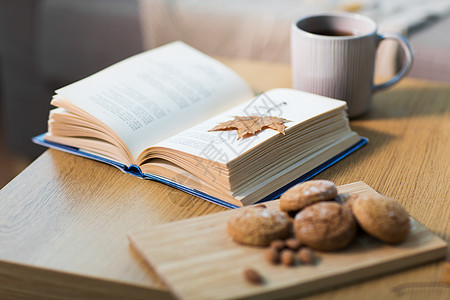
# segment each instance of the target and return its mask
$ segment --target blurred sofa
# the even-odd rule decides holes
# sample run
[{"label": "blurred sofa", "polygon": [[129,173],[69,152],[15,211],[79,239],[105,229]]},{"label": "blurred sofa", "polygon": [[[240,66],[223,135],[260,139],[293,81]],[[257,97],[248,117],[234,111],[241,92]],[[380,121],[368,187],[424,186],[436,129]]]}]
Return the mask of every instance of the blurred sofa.
[{"label": "blurred sofa", "polygon": [[[46,149],[31,143],[31,137],[46,131],[50,99],[55,89],[80,79],[129,56],[174,40],[182,40],[210,55],[289,62],[289,28],[291,23],[302,14],[326,10],[355,10],[344,5],[350,1],[310,0],[199,0],[0,0],[0,65],[1,119],[7,145],[13,152],[33,158]],[[419,0],[400,1],[380,0],[361,0],[366,6],[356,7],[380,23],[382,31],[391,30],[406,33],[410,26],[422,23],[429,18],[446,13],[449,4],[443,0],[433,0],[424,4]],[[389,50],[389,45],[384,45],[385,51],[380,51],[382,58],[377,66],[377,74],[386,75],[393,72],[398,58],[395,51]],[[446,66],[441,62],[436,62],[434,66]],[[433,51],[421,52],[432,56]],[[429,59],[423,67],[431,66]],[[412,2],[422,6],[415,8]],[[432,73],[440,72],[438,67]]]},{"label": "blurred sofa", "polygon": [[69,83],[76,81],[127,57],[142,51],[143,45],[138,13],[138,0],[0,0],[0,38],[1,96],[2,114],[1,118],[5,141],[10,151],[33,159],[45,149],[32,143],[30,138],[46,131],[47,126],[46,122],[50,107],[49,103],[54,90]]}]

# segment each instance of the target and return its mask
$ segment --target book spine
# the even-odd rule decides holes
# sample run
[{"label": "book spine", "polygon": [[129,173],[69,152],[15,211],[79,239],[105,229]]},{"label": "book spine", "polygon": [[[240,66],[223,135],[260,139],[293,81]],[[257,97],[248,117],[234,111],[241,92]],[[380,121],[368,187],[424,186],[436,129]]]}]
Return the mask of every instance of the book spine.
[{"label": "book spine", "polygon": [[132,166],[126,166],[123,170],[124,172],[132,175],[135,176],[142,178],[144,178],[144,174],[139,167],[140,166],[134,165],[130,165]]}]

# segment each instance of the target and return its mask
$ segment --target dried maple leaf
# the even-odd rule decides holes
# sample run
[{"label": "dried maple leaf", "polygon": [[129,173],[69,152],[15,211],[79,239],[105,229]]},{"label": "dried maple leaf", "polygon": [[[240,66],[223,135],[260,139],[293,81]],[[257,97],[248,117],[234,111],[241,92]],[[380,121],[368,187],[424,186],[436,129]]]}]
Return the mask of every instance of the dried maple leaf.
[{"label": "dried maple leaf", "polygon": [[276,117],[272,116],[266,116],[262,117],[258,116],[234,116],[233,120],[224,122],[217,125],[209,131],[218,131],[237,130],[238,136],[238,140],[242,138],[246,138],[255,134],[262,130],[270,128],[279,132],[284,135],[286,126],[285,127],[284,123],[289,121],[283,118]]}]

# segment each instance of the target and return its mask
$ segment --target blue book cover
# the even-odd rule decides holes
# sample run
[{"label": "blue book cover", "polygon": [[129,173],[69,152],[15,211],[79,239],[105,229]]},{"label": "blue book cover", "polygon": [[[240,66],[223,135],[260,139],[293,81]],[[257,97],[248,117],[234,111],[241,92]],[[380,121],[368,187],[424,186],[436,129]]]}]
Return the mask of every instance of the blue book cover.
[{"label": "blue book cover", "polygon": [[[188,187],[178,182],[156,175],[141,172],[138,166],[127,166],[119,162],[112,160],[87,152],[81,150],[77,148],[51,142],[44,139],[45,134],[42,134],[33,138],[33,142],[44,146],[80,156],[111,165],[119,169],[124,172],[143,179],[153,180],[167,185],[193,195],[216,204],[229,208],[235,208],[239,207],[235,205],[207,194],[201,191]],[[306,173],[294,180],[286,184],[257,202],[258,203],[276,199],[288,189],[294,185],[309,179],[335,164],[369,142],[367,138],[361,137],[361,139],[356,143],[342,152],[328,160]]]}]

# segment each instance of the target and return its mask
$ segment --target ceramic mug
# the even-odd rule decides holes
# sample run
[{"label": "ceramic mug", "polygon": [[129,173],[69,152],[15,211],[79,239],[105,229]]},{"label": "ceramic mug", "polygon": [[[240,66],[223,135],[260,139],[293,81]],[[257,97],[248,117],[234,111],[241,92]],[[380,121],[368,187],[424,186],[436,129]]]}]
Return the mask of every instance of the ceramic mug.
[{"label": "ceramic mug", "polygon": [[[403,36],[393,33],[377,34],[377,24],[370,18],[356,14],[346,13],[324,13],[303,17],[291,26],[291,59],[293,88],[346,101],[349,117],[355,117],[364,113],[369,109],[373,92],[393,85],[406,75],[412,66],[413,56],[411,46]],[[399,43],[404,52],[406,60],[399,72],[391,79],[381,84],[375,85],[373,81],[375,65],[376,50],[381,41],[387,39],[393,39]]]}]

